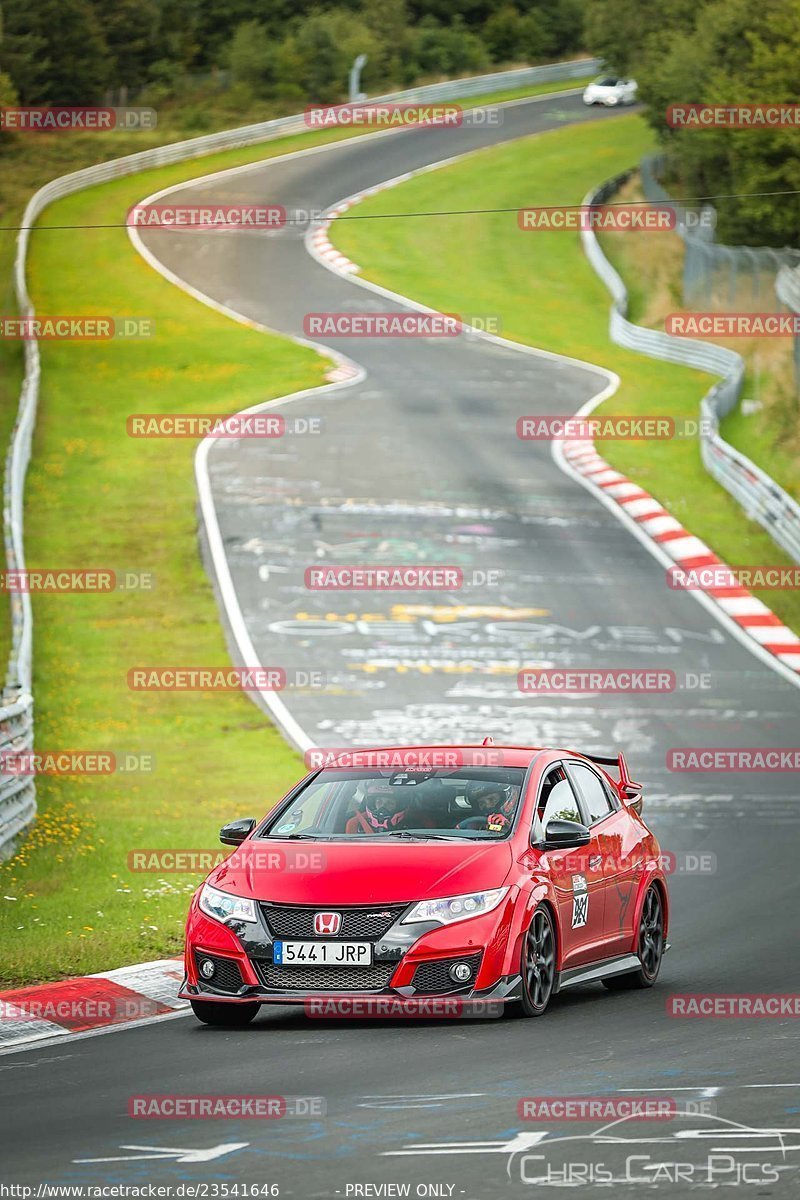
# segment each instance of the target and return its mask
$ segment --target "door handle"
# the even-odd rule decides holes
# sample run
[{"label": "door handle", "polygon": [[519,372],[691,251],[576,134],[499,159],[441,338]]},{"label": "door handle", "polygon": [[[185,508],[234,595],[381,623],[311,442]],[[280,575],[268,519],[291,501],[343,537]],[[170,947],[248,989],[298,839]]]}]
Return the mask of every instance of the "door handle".
[{"label": "door handle", "polygon": [[593,856],[588,859],[588,867],[592,870],[597,870],[601,867],[602,863],[602,855],[598,854]]}]

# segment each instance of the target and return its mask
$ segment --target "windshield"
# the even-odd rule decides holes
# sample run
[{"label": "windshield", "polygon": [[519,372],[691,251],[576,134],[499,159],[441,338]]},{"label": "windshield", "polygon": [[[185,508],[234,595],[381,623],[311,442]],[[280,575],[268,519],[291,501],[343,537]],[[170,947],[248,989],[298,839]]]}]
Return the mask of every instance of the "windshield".
[{"label": "windshield", "polygon": [[286,838],[430,838],[501,839],[509,836],[520,802],[524,773],[523,768],[480,768],[460,767],[455,770],[437,769],[422,771],[324,769],[274,815],[259,836]]}]

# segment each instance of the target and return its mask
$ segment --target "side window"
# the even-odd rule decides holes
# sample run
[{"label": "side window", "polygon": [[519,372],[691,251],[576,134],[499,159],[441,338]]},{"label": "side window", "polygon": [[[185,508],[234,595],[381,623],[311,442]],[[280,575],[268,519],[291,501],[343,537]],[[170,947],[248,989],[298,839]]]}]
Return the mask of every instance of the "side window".
[{"label": "side window", "polygon": [[564,819],[581,822],[582,820],[572,787],[563,768],[559,766],[551,769],[543,781],[537,804],[536,819],[533,832],[536,840],[543,836],[548,822],[554,819]]},{"label": "side window", "polygon": [[594,772],[582,764],[570,763],[568,768],[570,776],[577,788],[587,810],[590,825],[600,820],[613,811],[611,802],[601,781]]}]

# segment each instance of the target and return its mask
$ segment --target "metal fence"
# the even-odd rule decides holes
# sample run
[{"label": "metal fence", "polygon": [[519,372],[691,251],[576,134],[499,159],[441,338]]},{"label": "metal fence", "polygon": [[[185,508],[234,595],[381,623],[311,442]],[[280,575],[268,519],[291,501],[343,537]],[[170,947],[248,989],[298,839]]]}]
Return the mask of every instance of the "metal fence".
[{"label": "metal fence", "polygon": [[[788,247],[781,249],[766,247],[732,246],[716,243],[715,236],[716,213],[712,205],[699,209],[676,202],[660,182],[667,156],[657,155],[644,158],[640,167],[642,189],[646,199],[653,203],[674,205],[678,216],[677,230],[685,245],[683,277],[683,302],[686,307],[712,311],[775,311],[781,306],[776,293],[776,279],[783,268],[800,266],[800,250]],[[703,221],[696,221],[697,212],[702,213]]]},{"label": "metal fence", "polygon": [[[206,135],[147,150],[58,177],[37,191],[27,204],[18,238],[14,275],[15,289],[20,315],[31,317],[36,315],[27,289],[26,264],[31,229],[42,212],[54,201],[89,187],[152,168],[188,160],[218,151],[253,145],[309,129],[304,113]],[[6,563],[9,572],[25,569],[23,533],[23,492],[37,410],[41,367],[38,343],[34,340],[25,342],[25,371],[17,417],[6,461],[3,520]],[[32,652],[33,628],[30,595],[20,592],[11,594],[12,645],[0,717],[0,752],[33,749]],[[370,102],[395,101],[434,101],[488,94],[550,81],[568,81],[597,72],[601,65],[600,59],[586,58],[560,63],[496,73],[440,83],[370,98]],[[36,808],[33,778],[0,771],[0,857],[11,849],[14,837],[34,819]]]},{"label": "metal fence", "polygon": [[[674,337],[663,332],[638,326],[627,320],[628,294],[622,279],[604,255],[594,231],[585,229],[581,234],[584,249],[591,264],[613,296],[610,319],[610,337],[616,344],[659,359],[699,369],[721,377],[702,399],[700,409],[700,445],[702,460],[707,470],[740,503],[748,517],[757,521],[794,560],[800,563],[800,506],[768,475],[749,459],[727,443],[719,434],[719,421],[738,404],[746,366],[741,356],[732,350],[704,342]],[[629,171],[602,184],[585,198],[584,205],[600,204],[608,200],[634,173]]]},{"label": "metal fence", "polygon": [[[800,266],[796,267],[784,266],[778,273],[775,285],[775,291],[778,299],[785,308],[796,314],[800,314]],[[800,390],[800,335],[796,334],[793,339],[793,354],[795,383],[798,390]]]}]

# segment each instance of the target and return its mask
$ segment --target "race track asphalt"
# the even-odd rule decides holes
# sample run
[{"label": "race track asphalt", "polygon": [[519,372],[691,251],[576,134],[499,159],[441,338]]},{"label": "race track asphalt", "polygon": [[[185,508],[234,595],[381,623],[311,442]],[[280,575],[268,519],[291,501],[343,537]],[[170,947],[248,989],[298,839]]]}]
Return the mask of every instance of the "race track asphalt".
[{"label": "race track asphalt", "polygon": [[[209,471],[224,544],[246,624],[262,663],[325,673],[326,688],[299,688],[282,696],[295,720],[319,746],[481,739],[604,750],[622,745],[645,788],[646,814],[666,851],[712,854],[714,871],[672,875],[672,944],[658,986],[647,992],[612,995],[596,984],[560,996],[543,1021],[405,1022],[313,1022],[287,1009],[265,1010],[246,1032],[202,1028],[190,1017],[1,1057],[3,1177],[8,1182],[277,1184],[282,1196],[363,1196],[357,1185],[410,1184],[410,1193],[484,1199],[532,1194],[531,1178],[583,1164],[583,1194],[593,1194],[609,1170],[625,1194],[638,1194],[650,1179],[671,1196],[687,1195],[708,1179],[708,1154],[716,1155],[711,1183],[737,1183],[756,1196],[797,1194],[800,1134],[734,1137],[727,1120],[758,1129],[800,1129],[797,1026],[790,1020],[680,1020],[666,1015],[671,993],[792,993],[800,977],[796,908],[797,794],[790,774],[678,774],[665,767],[668,749],[691,746],[790,747],[797,741],[798,690],[749,651],[689,594],[668,589],[663,569],[608,511],[554,463],[548,443],[520,442],[514,427],[521,414],[571,414],[606,385],[601,372],[462,336],[452,340],[333,339],[328,343],[367,370],[361,383],[294,401],[285,414],[323,417],[323,430],[314,437],[215,443]],[[170,199],[271,202],[315,210],[426,163],[577,120],[613,121],[614,113],[584,109],[576,96],[514,104],[500,126],[418,131],[353,141],[182,188]],[[399,311],[403,308],[327,271],[307,254],[300,229],[269,237],[145,235],[148,248],[171,270],[210,297],[272,328],[301,337],[308,311]],[[334,595],[305,589],[304,570],[312,564],[444,563],[499,573],[499,579],[449,593]],[[328,1115],[265,1121],[135,1121],[126,1116],[129,1096],[142,1093],[247,1093],[323,1098]],[[638,1122],[615,1128],[615,1142],[587,1137],[604,1123],[531,1125],[516,1115],[520,1097],[643,1092],[680,1099],[691,1110],[662,1125]],[[706,674],[708,686],[648,696],[521,696],[515,671],[530,665],[667,667],[679,678]],[[140,1158],[122,1146],[202,1148],[220,1143],[248,1144],[206,1164]],[[75,1162],[129,1155],[128,1162]],[[523,1136],[547,1129],[543,1145]]]}]

